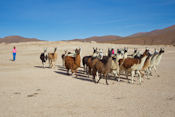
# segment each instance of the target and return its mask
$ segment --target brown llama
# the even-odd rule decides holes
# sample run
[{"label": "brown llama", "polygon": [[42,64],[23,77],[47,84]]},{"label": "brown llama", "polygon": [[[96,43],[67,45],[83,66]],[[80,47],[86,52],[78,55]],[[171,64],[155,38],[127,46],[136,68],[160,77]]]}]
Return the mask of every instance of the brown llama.
[{"label": "brown llama", "polygon": [[[92,69],[93,71],[94,66],[96,63],[98,59],[102,59],[103,58],[103,54],[101,49],[97,50],[97,47],[95,53],[92,55],[93,56],[89,58],[87,62],[87,65],[89,69],[88,76],[89,78],[89,74],[91,74]],[[98,75],[97,76],[98,78]]]},{"label": "brown llama", "polygon": [[96,53],[96,49],[93,48],[93,54],[91,55],[89,56],[84,56],[82,60],[83,65],[84,69],[84,70],[86,73],[87,75],[87,63],[89,58],[93,56],[92,55],[93,55]]},{"label": "brown llama", "polygon": [[57,58],[57,47],[54,47],[54,53],[48,53],[49,68],[50,67],[51,69],[54,65],[54,70],[55,68],[55,66]]},{"label": "brown llama", "polygon": [[75,57],[67,56],[65,58],[65,64],[67,71],[68,75],[69,73],[69,69],[71,69],[72,74],[73,74],[75,70],[75,74],[77,78],[77,68],[81,67],[80,66],[81,59],[80,54],[81,49],[76,49],[75,52],[76,56]]},{"label": "brown llama", "polygon": [[94,64],[93,73],[93,81],[96,83],[95,77],[97,72],[98,73],[99,72],[100,73],[100,77],[98,81],[97,80],[97,84],[100,80],[102,76],[103,73],[106,80],[106,83],[108,86],[107,77],[108,72],[110,72],[112,63],[112,52],[108,47],[108,56],[106,60],[106,57],[102,57],[104,58],[100,60],[101,59],[96,59],[97,61],[95,65]]},{"label": "brown llama", "polygon": [[132,79],[132,84],[133,82],[133,77],[135,73],[135,70],[137,74],[138,73],[140,80],[140,85],[141,83],[141,76],[139,71],[143,66],[147,57],[148,57],[150,53],[149,54],[149,50],[147,47],[145,51],[143,54],[140,58],[129,58],[129,57],[125,59],[120,59],[119,62],[120,68],[119,73],[119,77],[118,81],[120,81],[120,74],[123,69],[125,72],[126,77],[128,80],[129,83],[128,74],[128,72],[131,73]]}]

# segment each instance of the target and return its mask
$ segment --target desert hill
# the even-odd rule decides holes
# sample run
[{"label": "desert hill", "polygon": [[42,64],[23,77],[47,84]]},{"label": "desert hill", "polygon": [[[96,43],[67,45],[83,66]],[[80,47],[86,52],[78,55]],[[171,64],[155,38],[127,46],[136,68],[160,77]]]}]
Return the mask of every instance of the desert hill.
[{"label": "desert hill", "polygon": [[26,42],[38,41],[42,41],[41,40],[33,38],[26,38],[19,36],[7,36],[9,37],[0,38],[0,43],[4,42],[7,43],[13,43]]},{"label": "desert hill", "polygon": [[110,35],[106,35],[108,36],[103,36],[101,37],[97,36],[91,37],[84,39],[75,39],[70,41],[77,41],[84,42],[84,41],[88,42],[92,41],[101,42],[108,40],[112,41],[117,40],[123,38],[119,36]]},{"label": "desert hill", "polygon": [[72,41],[88,41],[86,42],[94,41],[104,43],[109,43],[124,44],[128,44],[145,45],[158,45],[162,44],[169,45],[174,45],[175,43],[175,25],[168,27],[163,29],[155,30],[148,32],[142,32],[138,33],[128,36],[124,37],[116,36],[106,36],[98,37],[96,36],[84,39],[76,39]]}]

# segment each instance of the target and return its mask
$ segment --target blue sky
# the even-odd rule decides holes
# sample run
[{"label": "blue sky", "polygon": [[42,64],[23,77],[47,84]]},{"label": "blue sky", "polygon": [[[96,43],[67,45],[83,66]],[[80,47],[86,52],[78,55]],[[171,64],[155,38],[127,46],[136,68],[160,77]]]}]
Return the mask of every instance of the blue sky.
[{"label": "blue sky", "polygon": [[82,39],[94,36],[102,36],[109,35],[124,36],[128,36],[140,32],[147,32],[158,29],[162,29],[170,26],[175,24],[175,0],[0,0],[0,38],[8,36],[16,35],[29,38],[35,38],[43,40],[54,41],[65,40],[78,39]]}]

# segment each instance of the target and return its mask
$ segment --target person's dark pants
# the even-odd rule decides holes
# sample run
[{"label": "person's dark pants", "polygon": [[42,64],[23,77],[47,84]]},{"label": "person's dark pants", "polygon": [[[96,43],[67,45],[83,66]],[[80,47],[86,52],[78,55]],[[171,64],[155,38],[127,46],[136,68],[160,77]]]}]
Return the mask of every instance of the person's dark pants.
[{"label": "person's dark pants", "polygon": [[16,54],[16,53],[13,53],[13,59],[15,62]]}]

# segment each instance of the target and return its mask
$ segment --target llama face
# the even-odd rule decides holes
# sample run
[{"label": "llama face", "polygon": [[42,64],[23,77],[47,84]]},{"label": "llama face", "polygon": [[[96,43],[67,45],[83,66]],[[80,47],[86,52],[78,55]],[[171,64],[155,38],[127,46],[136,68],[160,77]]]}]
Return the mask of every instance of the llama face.
[{"label": "llama face", "polygon": [[57,47],[54,47],[54,52],[58,51],[57,50]]},{"label": "llama face", "polygon": [[47,48],[44,48],[44,54],[47,50]]},{"label": "llama face", "polygon": [[67,53],[67,50],[64,50],[65,54]]},{"label": "llama face", "polygon": [[108,57],[111,57],[112,56],[112,52],[109,48],[108,50]]},{"label": "llama face", "polygon": [[161,48],[159,52],[159,54],[161,54],[165,52],[164,49],[165,48]]},{"label": "llama face", "polygon": [[134,48],[134,53],[137,53],[137,48]]},{"label": "llama face", "polygon": [[121,54],[121,50],[119,49],[117,49],[117,53],[120,54]]},{"label": "llama face", "polygon": [[124,53],[128,52],[128,48],[124,48]]},{"label": "llama face", "polygon": [[93,48],[93,54],[97,52],[97,47],[96,49],[94,49],[96,48]]},{"label": "llama face", "polygon": [[76,54],[80,54],[80,49],[76,49],[75,52]]},{"label": "llama face", "polygon": [[147,58],[148,58],[148,59],[152,57],[153,53],[152,55],[149,51],[149,54]]}]

